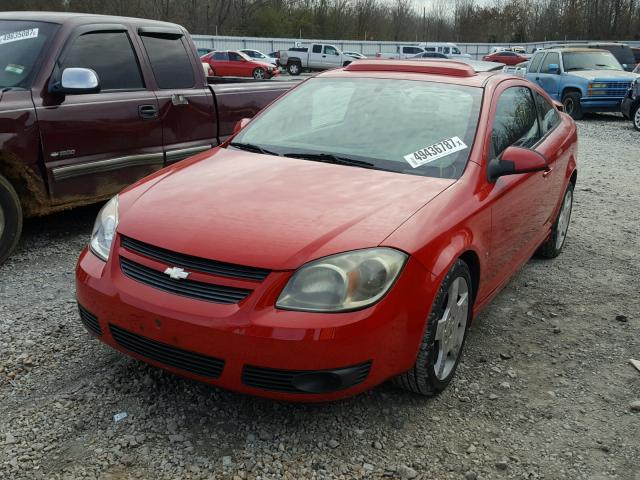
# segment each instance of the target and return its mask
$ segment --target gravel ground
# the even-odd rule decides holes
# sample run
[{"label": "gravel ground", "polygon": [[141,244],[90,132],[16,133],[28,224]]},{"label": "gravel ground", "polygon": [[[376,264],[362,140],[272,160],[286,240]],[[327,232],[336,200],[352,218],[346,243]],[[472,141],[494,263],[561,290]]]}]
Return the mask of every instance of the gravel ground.
[{"label": "gravel ground", "polygon": [[[73,271],[77,255],[86,242],[98,207],[90,207],[27,222],[18,252],[0,271],[0,479],[97,479],[303,478],[544,479],[640,479],[640,411],[640,374],[627,362],[631,356],[640,359],[640,301],[638,297],[640,243],[640,134],[618,116],[595,116],[580,122],[580,167],[573,220],[564,254],[554,261],[531,260],[481,316],[467,339],[465,358],[451,387],[437,398],[423,399],[386,385],[346,401],[323,405],[284,404],[226,392],[155,369],[119,354],[89,337],[79,323],[74,300]],[[114,415],[125,411],[128,417],[114,423]]]}]

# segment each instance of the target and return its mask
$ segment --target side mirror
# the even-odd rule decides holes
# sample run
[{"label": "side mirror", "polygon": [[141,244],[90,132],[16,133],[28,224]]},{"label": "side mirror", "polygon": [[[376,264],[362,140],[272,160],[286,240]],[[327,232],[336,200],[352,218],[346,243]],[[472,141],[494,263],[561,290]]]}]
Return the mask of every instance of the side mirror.
[{"label": "side mirror", "polygon": [[237,122],[234,126],[233,133],[234,134],[238,133],[241,130],[248,124],[251,119],[249,118],[243,118]]},{"label": "side mirror", "polygon": [[530,149],[519,147],[509,146],[502,154],[499,158],[493,159],[489,162],[488,169],[488,177],[491,182],[502,176],[534,172],[537,171],[543,171],[547,169],[547,160],[542,154]]},{"label": "side mirror", "polygon": [[52,83],[49,88],[49,92],[55,94],[81,94],[98,93],[100,90],[98,75],[94,70],[86,68],[67,68],[63,70],[60,81]]},{"label": "side mirror", "polygon": [[558,64],[549,64],[548,68],[547,73],[552,74],[559,74],[560,72],[560,68]]}]

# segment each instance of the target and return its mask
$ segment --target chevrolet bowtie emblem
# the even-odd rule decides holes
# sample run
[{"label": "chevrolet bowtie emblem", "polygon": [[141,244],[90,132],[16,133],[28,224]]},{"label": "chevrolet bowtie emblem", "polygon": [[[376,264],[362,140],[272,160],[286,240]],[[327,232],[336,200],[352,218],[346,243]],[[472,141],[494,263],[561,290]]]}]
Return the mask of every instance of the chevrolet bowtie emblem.
[{"label": "chevrolet bowtie emblem", "polygon": [[165,270],[164,273],[169,276],[173,279],[178,280],[182,280],[187,278],[190,274],[190,273],[185,271],[184,269],[177,267],[170,267]]}]

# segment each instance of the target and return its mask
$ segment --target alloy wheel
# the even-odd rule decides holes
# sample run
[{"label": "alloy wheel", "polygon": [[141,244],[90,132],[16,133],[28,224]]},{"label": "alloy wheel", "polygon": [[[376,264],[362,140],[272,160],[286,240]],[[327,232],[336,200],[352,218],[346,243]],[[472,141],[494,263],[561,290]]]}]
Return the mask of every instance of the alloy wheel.
[{"label": "alloy wheel", "polygon": [[640,105],[636,110],[633,121],[634,123],[635,128],[638,130],[640,130]]},{"label": "alloy wheel", "polygon": [[572,208],[572,202],[573,194],[571,189],[568,189],[565,195],[561,209],[559,214],[557,228],[556,245],[556,249],[560,249],[565,241],[568,229]]},{"label": "alloy wheel", "polygon": [[264,79],[265,77],[265,72],[263,69],[259,68],[254,71],[254,75],[253,75],[255,79]]},{"label": "alloy wheel", "polygon": [[460,354],[467,326],[469,307],[469,288],[465,279],[458,276],[449,287],[446,300],[446,305],[442,316],[438,321],[435,337],[437,352],[437,358],[434,364],[436,377],[441,381],[446,379],[454,369]]}]

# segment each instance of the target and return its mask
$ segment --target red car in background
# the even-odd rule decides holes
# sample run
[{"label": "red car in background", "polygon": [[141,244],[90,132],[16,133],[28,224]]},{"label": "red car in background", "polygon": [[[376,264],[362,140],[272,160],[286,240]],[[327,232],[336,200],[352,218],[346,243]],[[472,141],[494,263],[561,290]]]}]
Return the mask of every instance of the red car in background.
[{"label": "red car in background", "polygon": [[529,60],[529,58],[525,56],[509,51],[500,51],[484,56],[483,59],[485,61],[489,61],[503,63],[510,66],[525,62]]},{"label": "red car in background", "polygon": [[215,51],[201,57],[201,60],[209,64],[213,71],[215,76],[248,77],[252,77],[256,79],[268,79],[280,74],[279,68],[272,64],[255,60],[243,53],[238,51]]},{"label": "red car in background", "polygon": [[456,373],[469,325],[535,252],[546,258],[556,257],[565,245],[576,178],[577,135],[575,121],[557,109],[544,91],[524,78],[476,71],[468,64],[452,61],[362,60],[308,79],[272,103],[225,144],[164,169],[130,187],[107,203],[98,215],[89,246],[81,253],[76,270],[77,297],[82,323],[103,342],[124,353],[179,374],[236,391],[292,401],[324,401],[352,395],[392,378],[396,385],[419,394],[432,395],[444,389]]}]

